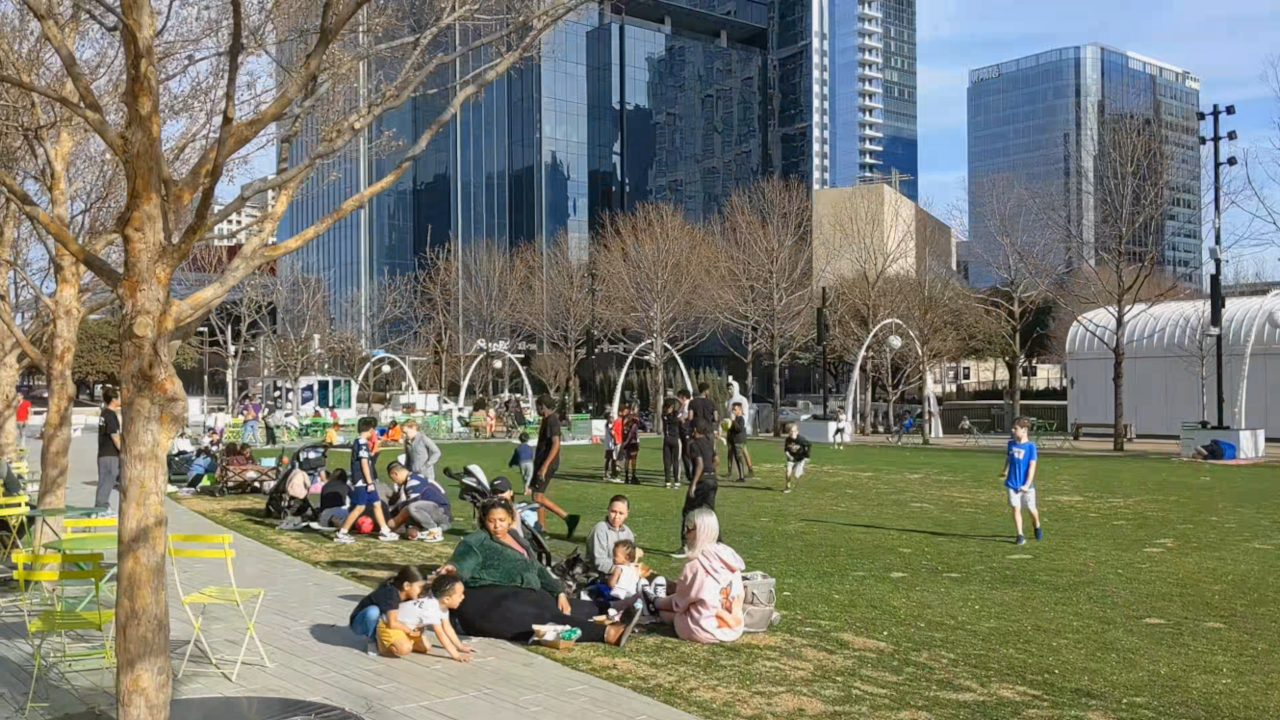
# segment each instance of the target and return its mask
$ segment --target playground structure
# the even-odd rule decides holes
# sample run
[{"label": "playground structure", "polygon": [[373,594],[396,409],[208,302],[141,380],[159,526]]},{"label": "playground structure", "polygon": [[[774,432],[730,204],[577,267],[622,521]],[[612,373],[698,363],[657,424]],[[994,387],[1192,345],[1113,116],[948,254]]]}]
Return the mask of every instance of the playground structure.
[{"label": "playground structure", "polygon": [[354,383],[354,391],[352,397],[352,405],[354,409],[359,407],[358,397],[362,382],[366,374],[375,364],[384,363],[379,371],[385,374],[392,368],[388,361],[393,361],[399,364],[405,371],[410,388],[410,392],[415,395],[419,394],[418,384],[411,370],[405,360],[394,354],[382,352],[376,354],[363,366]]},{"label": "playground structure", "polygon": [[[632,362],[643,348],[653,342],[652,338],[643,341],[634,348],[625,361],[621,370],[611,406],[611,417],[616,417],[617,415],[626,376]],[[685,366],[679,355],[670,344],[664,342],[664,346],[674,357],[679,367],[686,386],[691,395],[693,394],[693,386]],[[652,352],[649,359],[653,359]]]},{"label": "playground structure", "polygon": [[[918,353],[923,355],[922,347],[916,334],[903,322],[895,318],[889,318],[876,325],[868,335],[860,349],[850,376],[846,398],[845,407],[853,409],[848,418],[856,425],[860,416],[860,399],[859,384],[860,370],[868,348],[878,332],[883,328],[896,325],[907,332],[915,344]],[[931,373],[926,366],[923,379],[926,415],[930,416],[929,437],[942,437],[941,420],[936,397],[933,391]],[[886,340],[895,351],[901,347],[902,341],[898,335],[890,335]]]},{"label": "playground structure", "polygon": [[499,343],[487,344],[482,341],[477,343],[480,353],[470,365],[461,385],[457,403],[452,409],[453,424],[455,428],[460,426],[458,415],[465,406],[466,394],[474,372],[480,362],[495,355],[504,357],[514,364],[520,374],[524,387],[527,404],[531,412],[535,411],[535,404],[530,379],[517,357],[507,350],[505,343]]}]

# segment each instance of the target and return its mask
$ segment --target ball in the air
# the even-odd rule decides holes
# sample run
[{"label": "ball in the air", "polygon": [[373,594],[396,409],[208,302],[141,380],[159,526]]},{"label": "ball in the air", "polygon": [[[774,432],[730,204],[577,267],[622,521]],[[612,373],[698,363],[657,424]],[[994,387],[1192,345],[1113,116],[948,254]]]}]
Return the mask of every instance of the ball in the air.
[{"label": "ball in the air", "polygon": [[891,335],[887,338],[886,342],[890,349],[895,351],[901,348],[903,341],[898,335]]},{"label": "ball in the air", "polygon": [[498,370],[502,369],[504,363],[502,359],[496,359],[492,361],[492,365],[493,369]]}]

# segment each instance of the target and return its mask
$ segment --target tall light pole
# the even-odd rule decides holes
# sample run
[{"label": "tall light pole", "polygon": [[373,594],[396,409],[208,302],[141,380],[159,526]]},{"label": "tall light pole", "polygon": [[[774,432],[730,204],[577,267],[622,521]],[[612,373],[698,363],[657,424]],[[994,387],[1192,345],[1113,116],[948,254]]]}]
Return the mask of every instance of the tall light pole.
[{"label": "tall light pole", "polygon": [[591,380],[590,385],[591,400],[590,405],[592,418],[596,415],[598,390],[597,383],[597,371],[595,357],[596,344],[595,331],[596,320],[597,272],[593,267],[587,273],[589,284],[588,290],[590,301],[590,320],[588,329],[587,344],[588,363]]},{"label": "tall light pole", "polygon": [[202,337],[202,364],[203,386],[203,403],[207,408],[209,392],[208,373],[209,375],[208,359],[209,347],[208,328],[203,325],[197,328],[197,333]]},{"label": "tall light pole", "polygon": [[1210,332],[1215,338],[1217,429],[1225,428],[1224,365],[1221,327],[1224,305],[1221,276],[1222,272],[1221,209],[1221,170],[1223,166],[1235,166],[1238,160],[1232,155],[1224,161],[1220,159],[1220,144],[1222,140],[1236,141],[1238,134],[1230,130],[1225,137],[1220,132],[1220,115],[1235,115],[1234,105],[1227,105],[1224,109],[1215,103],[1209,113],[1197,112],[1197,119],[1202,122],[1211,116],[1213,131],[1212,137],[1199,136],[1201,146],[1213,142],[1214,196],[1214,244],[1209,254],[1214,262],[1214,272],[1210,279],[1211,325]]}]

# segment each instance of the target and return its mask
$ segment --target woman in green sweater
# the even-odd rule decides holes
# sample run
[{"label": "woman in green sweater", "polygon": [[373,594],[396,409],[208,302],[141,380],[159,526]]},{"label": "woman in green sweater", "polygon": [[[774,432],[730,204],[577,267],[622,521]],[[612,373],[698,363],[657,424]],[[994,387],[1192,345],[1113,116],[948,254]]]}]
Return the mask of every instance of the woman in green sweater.
[{"label": "woman in green sweater", "polygon": [[453,614],[467,635],[526,642],[533,636],[532,626],[538,624],[559,624],[575,627],[583,631],[579,641],[605,643],[621,647],[625,644],[639,617],[639,611],[630,606],[617,623],[602,626],[591,619],[597,612],[594,602],[568,599],[560,582],[547,568],[538,562],[532,549],[522,537],[509,531],[516,520],[515,510],[504,498],[492,498],[481,506],[480,515],[484,527],[460,541],[448,565],[440,570],[457,574],[465,582],[466,596]]}]

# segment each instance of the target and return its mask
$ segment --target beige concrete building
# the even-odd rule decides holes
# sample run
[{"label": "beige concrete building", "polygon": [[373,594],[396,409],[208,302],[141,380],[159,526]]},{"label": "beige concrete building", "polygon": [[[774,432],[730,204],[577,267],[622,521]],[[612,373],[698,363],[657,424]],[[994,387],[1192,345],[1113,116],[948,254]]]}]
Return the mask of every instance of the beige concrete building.
[{"label": "beige concrete building", "polygon": [[815,276],[820,286],[830,279],[849,276],[861,272],[913,274],[932,268],[955,269],[955,245],[951,228],[887,184],[878,183],[858,186],[815,190],[813,198],[814,258]]}]

